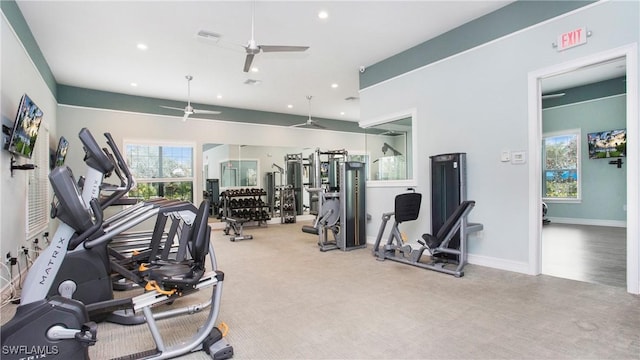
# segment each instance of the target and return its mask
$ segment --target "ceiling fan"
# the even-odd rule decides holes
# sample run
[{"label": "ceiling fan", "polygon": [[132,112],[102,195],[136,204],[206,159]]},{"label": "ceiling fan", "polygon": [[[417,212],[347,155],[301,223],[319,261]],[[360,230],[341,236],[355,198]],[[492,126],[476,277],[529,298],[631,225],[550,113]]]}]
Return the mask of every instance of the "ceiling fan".
[{"label": "ceiling fan", "polygon": [[310,47],[306,46],[297,46],[275,45],[258,45],[255,40],[254,35],[255,1],[252,6],[251,29],[251,38],[246,46],[243,46],[246,52],[246,56],[243,71],[247,72],[250,70],[254,57],[261,52],[301,52],[305,51]]},{"label": "ceiling fan", "polygon": [[190,75],[186,75],[185,77],[188,83],[188,105],[184,108],[180,108],[165,106],[160,107],[173,110],[183,111],[184,113],[182,120],[183,122],[187,120],[190,115],[195,114],[218,114],[222,113],[219,111],[203,110],[195,109],[191,106],[190,99],[190,83],[193,78],[194,77]]},{"label": "ceiling fan", "polygon": [[303,123],[298,124],[290,126],[292,127],[311,126],[322,129],[326,129],[325,127],[319,124],[314,120],[311,117],[311,102],[312,96],[308,95],[306,97],[308,101],[309,105],[309,112],[308,119]]}]

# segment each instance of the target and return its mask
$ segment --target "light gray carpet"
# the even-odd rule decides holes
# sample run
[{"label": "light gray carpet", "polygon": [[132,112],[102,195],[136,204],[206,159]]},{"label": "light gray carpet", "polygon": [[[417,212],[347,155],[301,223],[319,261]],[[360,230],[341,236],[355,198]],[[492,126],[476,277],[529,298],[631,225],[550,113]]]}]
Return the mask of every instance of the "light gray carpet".
[{"label": "light gray carpet", "polygon": [[[638,359],[640,352],[640,297],[627,294],[623,288],[585,283],[546,276],[531,276],[468,265],[463,279],[389,261],[377,262],[371,254],[371,247],[347,252],[333,251],[325,253],[318,251],[316,237],[300,232],[301,222],[244,230],[255,237],[252,241],[230,242],[222,231],[214,231],[213,236],[219,267],[226,274],[220,317],[230,328],[227,338],[235,350],[235,359],[602,359]],[[125,327],[108,324],[99,324],[99,342],[89,350],[94,359],[103,359],[149,348],[153,344],[145,326]],[[200,314],[159,322],[162,332],[175,341],[189,337],[206,314]],[[13,311],[10,306],[2,309],[3,323]],[[207,354],[195,353],[184,358],[205,359]]]}]

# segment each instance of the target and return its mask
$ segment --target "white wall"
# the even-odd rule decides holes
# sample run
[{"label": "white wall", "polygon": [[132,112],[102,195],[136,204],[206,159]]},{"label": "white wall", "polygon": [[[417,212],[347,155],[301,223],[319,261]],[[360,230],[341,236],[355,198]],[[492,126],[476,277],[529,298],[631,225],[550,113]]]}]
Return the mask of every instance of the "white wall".
[{"label": "white wall", "polygon": [[[346,149],[363,152],[365,145],[364,134],[294,128],[278,126],[191,119],[183,123],[180,117],[174,117],[75,107],[60,105],[58,109],[58,132],[69,140],[70,148],[66,162],[74,171],[77,176],[84,173],[85,166],[82,160],[84,154],[77,134],[83,127],[87,127],[100,143],[104,143],[103,132],[110,132],[118,145],[122,147],[124,140],[145,140],[194,143],[195,164],[204,164],[202,146],[208,143],[290,147],[301,148],[312,146],[324,149]],[[195,172],[194,199],[196,203],[202,201],[203,181],[201,168]],[[209,172],[214,171],[215,165],[209,164]]]},{"label": "white wall", "polygon": [[[1,89],[0,110],[3,124],[9,126],[13,124],[22,94],[27,93],[43,112],[44,116],[36,147],[44,146],[48,147],[47,137],[43,136],[48,128],[52,140],[56,138],[56,113],[57,107],[56,100],[37,70],[3,14],[0,19],[1,53],[0,67],[1,71]],[[10,171],[10,165],[11,155],[3,148],[0,152],[0,253],[4,262],[7,251],[17,257],[17,250],[23,245],[31,249],[33,244],[26,237],[26,223],[27,181],[28,171],[15,171],[12,178]],[[5,286],[8,275],[4,268],[0,272],[3,278],[0,282],[0,286]],[[19,255],[22,270],[26,268],[25,258]],[[18,164],[29,163],[26,158],[17,158]],[[14,274],[17,275],[18,268],[14,266]]]},{"label": "white wall", "polygon": [[[470,262],[518,271],[527,272],[529,255],[528,241],[529,209],[530,198],[528,193],[529,179],[528,165],[515,165],[500,162],[501,150],[528,150],[528,74],[538,69],[638,41],[638,2],[607,2],[596,4],[511,35],[387,81],[362,90],[360,96],[362,122],[407,108],[416,108],[419,123],[417,153],[419,164],[415,172],[418,182],[417,190],[423,193],[423,205],[419,225],[412,226],[409,238],[415,238],[430,228],[429,205],[430,201],[429,156],[448,152],[466,152],[468,164],[468,198],[478,202],[469,217],[470,221],[484,223],[484,231],[469,238]],[[559,53],[551,45],[559,34],[584,25],[594,33],[587,44]],[[405,189],[376,188],[368,189],[367,200],[373,198],[382,203],[391,204],[394,195]],[[379,216],[375,214],[367,230],[368,235],[380,225]]]}]

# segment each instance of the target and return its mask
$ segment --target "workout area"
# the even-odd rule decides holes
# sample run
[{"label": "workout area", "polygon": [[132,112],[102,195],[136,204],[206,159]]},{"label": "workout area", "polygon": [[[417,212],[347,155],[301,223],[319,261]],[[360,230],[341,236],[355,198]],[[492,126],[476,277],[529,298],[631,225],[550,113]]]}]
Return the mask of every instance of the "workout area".
[{"label": "workout area", "polygon": [[0,359],[58,359],[637,359],[640,352],[640,214],[639,82],[640,2],[634,1],[455,1],[332,1],[68,2],[5,0],[0,2],[2,148],[0,152]]}]

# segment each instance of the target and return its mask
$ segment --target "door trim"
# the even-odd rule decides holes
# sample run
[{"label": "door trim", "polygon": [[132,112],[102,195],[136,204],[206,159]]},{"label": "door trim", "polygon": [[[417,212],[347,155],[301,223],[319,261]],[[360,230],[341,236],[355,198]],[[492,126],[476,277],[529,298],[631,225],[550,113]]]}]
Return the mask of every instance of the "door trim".
[{"label": "door trim", "polygon": [[639,169],[640,157],[640,127],[638,109],[638,47],[637,42],[620,47],[597,53],[534,71],[528,74],[528,93],[529,175],[529,252],[528,264],[530,275],[539,275],[541,271],[541,247],[542,217],[542,178],[540,174],[542,163],[541,155],[542,127],[541,87],[540,80],[549,77],[573,71],[581,67],[625,56],[626,62],[627,94],[626,108],[627,118],[627,239],[627,292],[634,294],[640,294],[640,234],[638,222],[639,214],[639,202],[640,173]]}]

